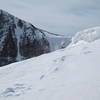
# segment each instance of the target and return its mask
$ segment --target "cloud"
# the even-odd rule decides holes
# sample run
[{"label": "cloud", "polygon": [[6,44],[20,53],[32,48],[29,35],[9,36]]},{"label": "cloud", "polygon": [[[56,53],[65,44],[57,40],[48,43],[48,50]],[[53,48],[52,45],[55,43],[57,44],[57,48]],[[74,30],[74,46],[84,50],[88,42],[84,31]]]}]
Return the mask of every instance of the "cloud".
[{"label": "cloud", "polygon": [[100,15],[99,10],[100,12],[100,5],[99,7],[100,1],[100,0],[8,0],[10,1],[4,0],[0,0],[0,8],[5,10],[15,15],[16,16],[21,18],[27,21],[32,23],[38,27],[55,33],[59,33],[63,34],[70,35],[74,34],[79,31],[86,28],[98,26],[100,25],[100,20],[99,22]]}]

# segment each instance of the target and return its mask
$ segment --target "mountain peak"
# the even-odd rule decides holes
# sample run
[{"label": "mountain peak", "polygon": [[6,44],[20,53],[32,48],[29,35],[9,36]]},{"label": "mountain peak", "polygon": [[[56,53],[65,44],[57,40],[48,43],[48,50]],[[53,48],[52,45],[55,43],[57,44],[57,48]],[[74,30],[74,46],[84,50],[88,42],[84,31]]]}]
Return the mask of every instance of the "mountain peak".
[{"label": "mountain peak", "polygon": [[33,57],[38,56],[42,54],[46,53],[59,49],[63,47],[66,47],[71,41],[71,39],[65,37],[60,35],[54,34],[51,33],[43,30],[41,30],[33,25],[18,18],[2,10],[0,10],[1,14],[0,12],[0,66],[14,62],[19,61]]}]

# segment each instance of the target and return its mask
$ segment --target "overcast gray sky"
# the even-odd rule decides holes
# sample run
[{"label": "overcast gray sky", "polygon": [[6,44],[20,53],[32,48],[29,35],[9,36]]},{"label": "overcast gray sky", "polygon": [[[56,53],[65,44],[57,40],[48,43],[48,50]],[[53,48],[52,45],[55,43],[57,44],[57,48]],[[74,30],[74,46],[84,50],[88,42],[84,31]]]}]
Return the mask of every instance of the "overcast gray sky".
[{"label": "overcast gray sky", "polygon": [[68,35],[67,34],[71,35],[77,32],[86,28],[94,27],[96,26],[100,26],[100,0],[0,0],[0,8],[5,10],[14,15],[27,21],[32,23],[34,25],[38,27],[54,33],[64,34]]}]

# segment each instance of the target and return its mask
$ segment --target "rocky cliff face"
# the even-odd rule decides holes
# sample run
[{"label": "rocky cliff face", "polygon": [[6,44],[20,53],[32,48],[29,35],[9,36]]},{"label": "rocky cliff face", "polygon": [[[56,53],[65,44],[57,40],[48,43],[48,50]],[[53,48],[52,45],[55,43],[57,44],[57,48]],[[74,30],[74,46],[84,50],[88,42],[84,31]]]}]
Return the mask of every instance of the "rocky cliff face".
[{"label": "rocky cliff face", "polygon": [[[61,48],[62,43],[64,44],[65,42],[63,41],[67,40],[67,46],[70,42],[70,39],[66,38],[60,36],[59,40],[58,37],[55,35],[48,32],[46,32],[37,28],[31,24],[24,21],[15,17],[12,15],[2,10],[0,10],[0,66],[6,65],[14,62],[19,61],[30,58],[36,56],[38,56],[44,53],[49,53],[47,52],[53,51],[59,48]],[[59,43],[55,45],[53,41],[55,40],[58,39],[60,43]],[[60,45],[57,47],[55,46]],[[54,49],[51,49],[52,48]]]}]

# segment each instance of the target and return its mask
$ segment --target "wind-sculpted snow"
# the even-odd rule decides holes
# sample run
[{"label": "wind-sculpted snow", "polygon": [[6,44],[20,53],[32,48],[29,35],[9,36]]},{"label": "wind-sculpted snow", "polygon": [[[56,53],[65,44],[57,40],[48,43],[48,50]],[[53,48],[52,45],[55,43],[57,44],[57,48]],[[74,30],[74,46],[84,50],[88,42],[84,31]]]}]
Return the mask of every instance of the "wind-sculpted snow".
[{"label": "wind-sculpted snow", "polygon": [[96,41],[94,40],[100,39],[100,27],[97,27],[93,28],[87,29],[83,31],[77,33],[73,39],[74,44],[75,43],[81,40],[83,40],[89,42]]},{"label": "wind-sculpted snow", "polygon": [[20,62],[19,62],[3,67],[0,68],[0,100],[100,100],[100,39],[99,39],[89,43],[85,41],[80,41],[75,44],[70,44],[67,48],[55,51],[55,52],[50,53],[42,55],[38,57],[35,57],[31,59]]}]

